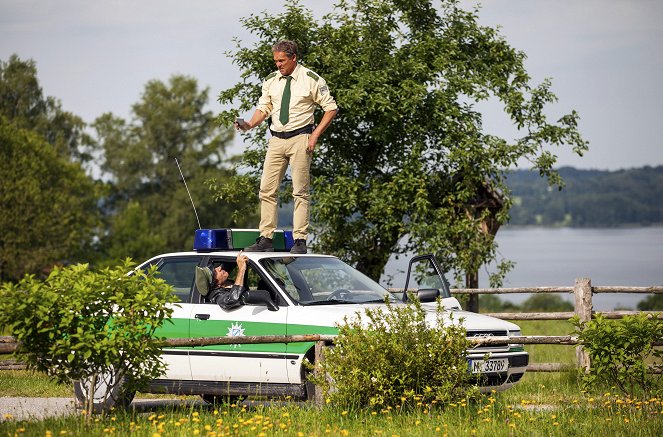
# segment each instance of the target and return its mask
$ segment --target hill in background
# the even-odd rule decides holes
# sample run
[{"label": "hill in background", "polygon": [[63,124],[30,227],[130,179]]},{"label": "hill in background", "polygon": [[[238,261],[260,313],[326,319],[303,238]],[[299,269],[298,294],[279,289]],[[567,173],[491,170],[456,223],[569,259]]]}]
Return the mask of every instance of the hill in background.
[{"label": "hill in background", "polygon": [[508,175],[507,184],[512,192],[514,203],[510,213],[511,217],[510,225],[570,226],[575,227],[596,227],[645,226],[663,223],[663,166],[648,167],[615,171],[583,170],[567,167],[558,170],[567,185],[560,191],[557,186],[549,187],[545,179],[541,178],[538,173],[526,170],[517,170]]}]

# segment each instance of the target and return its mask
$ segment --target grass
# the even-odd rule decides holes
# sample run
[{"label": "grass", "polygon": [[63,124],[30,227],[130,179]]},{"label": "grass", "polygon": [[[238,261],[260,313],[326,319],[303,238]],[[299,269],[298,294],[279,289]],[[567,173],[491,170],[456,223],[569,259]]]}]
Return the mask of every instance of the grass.
[{"label": "grass", "polygon": [[[135,435],[139,436],[192,435],[218,436],[227,435],[301,436],[320,435],[404,436],[413,435],[429,436],[524,435],[530,436],[569,435],[595,436],[616,435],[663,436],[663,399],[629,399],[610,390],[592,393],[581,392],[575,371],[562,373],[528,373],[513,389],[485,396],[475,402],[460,401],[446,406],[420,405],[414,400],[410,401],[411,408],[406,411],[397,409],[346,411],[329,406],[320,409],[308,404],[290,403],[227,405],[216,408],[198,403],[147,409],[135,408],[89,419],[79,413],[72,416],[42,420],[20,421],[7,417],[0,424],[0,435]],[[0,396],[72,396],[71,386],[58,386],[46,377],[23,371],[2,371],[0,375]],[[575,363],[575,346],[527,345],[532,362],[558,362],[570,364]],[[557,321],[518,321],[524,335],[566,335],[574,331],[570,323]]]},{"label": "grass", "polygon": [[407,411],[394,409],[350,411],[327,407],[320,409],[302,404],[206,407],[198,406],[158,408],[146,411],[130,410],[87,419],[82,414],[39,421],[6,421],[0,424],[0,435],[84,435],[189,436],[201,435],[212,436],[235,435],[266,436],[320,436],[324,435],[397,436],[416,436],[536,435],[580,435],[584,436],[615,435],[663,436],[663,399],[636,401],[607,394],[596,398],[581,396],[576,401],[550,408],[542,408],[525,401],[513,406],[503,401],[499,395],[487,396],[474,403],[458,402],[443,408],[427,405],[416,405]]}]

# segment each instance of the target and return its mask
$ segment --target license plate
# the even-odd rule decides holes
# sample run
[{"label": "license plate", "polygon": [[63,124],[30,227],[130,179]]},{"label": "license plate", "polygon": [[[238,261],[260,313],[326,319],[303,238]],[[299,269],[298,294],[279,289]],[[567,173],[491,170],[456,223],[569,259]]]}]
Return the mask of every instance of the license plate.
[{"label": "license plate", "polygon": [[502,359],[479,360],[470,360],[469,365],[470,373],[493,373],[504,372],[508,370],[509,365],[508,358],[500,358]]}]

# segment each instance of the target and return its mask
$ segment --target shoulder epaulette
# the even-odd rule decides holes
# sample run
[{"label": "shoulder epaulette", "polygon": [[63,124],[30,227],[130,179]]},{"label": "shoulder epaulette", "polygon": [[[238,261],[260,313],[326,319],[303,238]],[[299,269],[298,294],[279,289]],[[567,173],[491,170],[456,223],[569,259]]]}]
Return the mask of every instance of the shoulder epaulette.
[{"label": "shoulder epaulette", "polygon": [[277,72],[274,72],[270,74],[264,79],[265,81],[273,78],[277,75]]},{"label": "shoulder epaulette", "polygon": [[311,77],[313,80],[318,81],[320,77],[311,71],[307,71],[307,75]]}]

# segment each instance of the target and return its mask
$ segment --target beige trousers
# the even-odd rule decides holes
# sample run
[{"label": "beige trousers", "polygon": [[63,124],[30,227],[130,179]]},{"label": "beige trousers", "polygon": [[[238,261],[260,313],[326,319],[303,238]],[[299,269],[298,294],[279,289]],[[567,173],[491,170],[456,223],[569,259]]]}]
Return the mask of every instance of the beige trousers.
[{"label": "beige trousers", "polygon": [[309,220],[309,206],[310,168],[312,153],[307,150],[309,134],[303,134],[287,139],[282,139],[274,137],[270,138],[262,173],[259,196],[261,205],[260,235],[267,238],[272,238],[273,233],[277,226],[277,192],[289,164],[291,171],[294,203],[293,226],[293,239],[306,239]]}]

